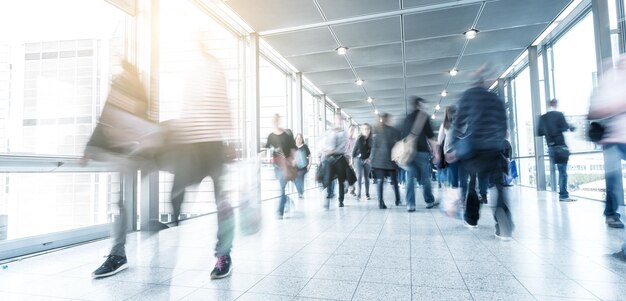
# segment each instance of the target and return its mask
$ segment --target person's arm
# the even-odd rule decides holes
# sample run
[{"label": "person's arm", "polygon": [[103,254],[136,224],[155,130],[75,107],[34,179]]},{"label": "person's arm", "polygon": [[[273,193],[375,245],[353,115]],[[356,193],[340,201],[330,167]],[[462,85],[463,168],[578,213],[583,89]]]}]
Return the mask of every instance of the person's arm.
[{"label": "person's arm", "polygon": [[545,120],[544,122],[545,117],[544,116],[546,115],[541,115],[538,120],[537,132],[537,136],[542,137],[540,136],[545,136],[546,134],[544,126]]},{"label": "person's arm", "polygon": [[356,141],[354,147],[352,151],[352,158],[357,158],[358,155],[360,151],[361,143],[361,137],[359,137]]},{"label": "person's arm", "polygon": [[446,137],[445,133],[445,129],[442,123],[439,129],[437,140],[438,143],[441,145]]}]

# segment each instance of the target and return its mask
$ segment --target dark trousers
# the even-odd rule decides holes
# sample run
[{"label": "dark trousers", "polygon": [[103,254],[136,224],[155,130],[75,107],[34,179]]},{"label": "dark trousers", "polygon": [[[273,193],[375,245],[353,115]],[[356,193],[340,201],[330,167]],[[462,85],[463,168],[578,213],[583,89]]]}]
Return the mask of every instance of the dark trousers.
[{"label": "dark trousers", "polygon": [[511,215],[504,192],[504,188],[502,180],[503,175],[506,171],[506,161],[499,151],[492,151],[488,152],[481,152],[472,158],[461,162],[463,168],[467,171],[470,176],[470,182],[467,189],[465,219],[470,225],[476,225],[479,219],[480,207],[480,202],[475,187],[475,182],[478,175],[483,173],[487,175],[490,182],[495,184],[497,195],[497,202],[493,212],[496,223],[496,234],[503,236],[511,236],[514,226]]},{"label": "dark trousers", "polygon": [[397,179],[397,170],[377,169],[373,169],[377,180],[377,186],[378,198],[379,202],[383,202],[383,189],[384,181],[386,177],[390,177],[395,197],[396,202],[400,202],[400,196],[399,187]]},{"label": "dark trousers", "polygon": [[215,256],[229,255],[232,247],[234,232],[234,222],[233,209],[226,199],[222,194],[221,179],[223,171],[223,146],[222,142],[205,142],[177,146],[176,149],[179,160],[176,164],[174,174],[174,180],[171,192],[173,211],[173,219],[177,224],[179,219],[186,188],[190,186],[199,184],[206,176],[210,176],[213,180],[215,199],[217,207],[218,228],[217,241],[215,252]]},{"label": "dark trousers", "polygon": [[295,180],[295,184],[298,194],[301,195],[304,193],[304,181],[305,176],[308,171],[306,168],[302,168],[304,169],[298,169],[297,174],[297,176]]}]

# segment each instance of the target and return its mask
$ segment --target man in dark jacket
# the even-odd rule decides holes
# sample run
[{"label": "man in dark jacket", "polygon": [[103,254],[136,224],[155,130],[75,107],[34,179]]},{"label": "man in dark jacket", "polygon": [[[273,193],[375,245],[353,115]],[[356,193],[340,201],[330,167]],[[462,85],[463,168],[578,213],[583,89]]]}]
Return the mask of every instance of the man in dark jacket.
[{"label": "man in dark jacket", "polygon": [[387,113],[381,115],[381,121],[380,126],[375,128],[374,132],[372,149],[371,154],[371,165],[374,170],[374,173],[377,180],[377,188],[379,204],[379,209],[387,209],[383,199],[383,191],[384,179],[390,176],[395,196],[395,202],[396,206],[400,206],[400,196],[397,178],[397,166],[391,159],[391,150],[395,144],[400,140],[400,134],[398,130],[388,125],[390,117]]},{"label": "man in dark jacket", "polygon": [[[564,137],[563,132],[568,131],[573,131],[576,129],[567,123],[563,114],[563,113],[556,110],[558,102],[556,98],[555,99],[550,100],[550,111],[540,117],[537,134],[545,137],[548,148],[550,163],[550,173],[555,176],[555,165],[557,166],[559,174],[558,187],[559,185],[559,200],[565,202],[575,201],[575,199],[570,198],[567,189],[567,157],[557,159],[555,155],[564,148],[567,148]],[[552,187],[556,187],[556,183],[552,182]],[[553,176],[551,176],[551,179],[557,179]]]},{"label": "man in dark jacket", "polygon": [[[423,187],[423,198],[427,205],[426,208],[430,209],[440,204],[435,201],[432,191],[431,175],[432,173],[431,156],[437,156],[437,143],[430,122],[430,118],[426,116],[425,122],[420,133],[412,133],[418,137],[415,140],[417,153],[407,172],[406,187],[406,194],[407,210],[411,212],[415,211],[415,178],[417,177],[419,182]],[[416,110],[405,118],[403,125],[402,137],[406,137],[410,135],[415,121],[419,114],[426,114],[420,111],[424,99],[414,96],[410,100]]]},{"label": "man in dark jacket", "polygon": [[[507,129],[507,120],[504,102],[496,95],[485,88],[484,75],[480,71],[476,76],[475,86],[465,91],[458,103],[458,112],[454,124],[454,132],[457,138],[454,155],[471,176],[483,173],[488,175],[490,183],[494,183],[497,190],[497,202],[494,212],[494,218],[496,222],[495,237],[505,240],[510,240],[513,230],[513,224],[503,189],[503,177],[509,168],[503,153]],[[464,219],[465,225],[470,228],[476,228],[479,219],[480,203],[474,186],[470,185],[466,197],[466,209]]]}]

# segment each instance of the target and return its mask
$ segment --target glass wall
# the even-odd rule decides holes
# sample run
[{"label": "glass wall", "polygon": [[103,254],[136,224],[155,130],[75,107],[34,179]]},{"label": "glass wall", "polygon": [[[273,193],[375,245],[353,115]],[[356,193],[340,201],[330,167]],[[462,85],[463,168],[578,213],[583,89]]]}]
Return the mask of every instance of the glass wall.
[{"label": "glass wall", "polygon": [[[131,18],[103,0],[65,0],[61,6],[58,1],[36,0],[0,1],[0,93],[0,153],[45,155],[50,156],[81,156],[97,120],[108,91],[110,79],[117,72],[120,61],[126,54],[127,23]],[[119,177],[113,173],[86,173],[0,173],[0,230],[6,227],[6,233],[0,233],[0,240],[21,238],[96,225],[113,221],[118,212],[114,203],[118,201]]]},{"label": "glass wall", "polygon": [[515,119],[517,139],[517,153],[519,157],[518,171],[520,184],[528,186],[536,186],[536,165],[534,160],[535,150],[534,141],[535,135],[533,123],[533,116],[530,87],[530,75],[529,68],[525,67],[517,76],[514,81],[514,97]]}]

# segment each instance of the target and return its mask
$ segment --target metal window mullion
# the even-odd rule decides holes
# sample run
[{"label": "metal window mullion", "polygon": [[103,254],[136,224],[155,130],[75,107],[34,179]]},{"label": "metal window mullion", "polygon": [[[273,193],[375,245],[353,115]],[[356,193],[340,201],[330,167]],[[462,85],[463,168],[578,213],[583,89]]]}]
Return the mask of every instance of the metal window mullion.
[{"label": "metal window mullion", "polygon": [[544,154],[543,138],[534,135],[539,122],[538,118],[541,114],[541,105],[539,81],[538,66],[538,59],[537,46],[532,46],[528,48],[528,54],[531,95],[531,104],[533,117],[533,133],[530,134],[534,136],[535,159],[536,167],[536,182],[537,190],[546,190],[545,173],[545,166],[543,158],[540,156]]}]

